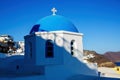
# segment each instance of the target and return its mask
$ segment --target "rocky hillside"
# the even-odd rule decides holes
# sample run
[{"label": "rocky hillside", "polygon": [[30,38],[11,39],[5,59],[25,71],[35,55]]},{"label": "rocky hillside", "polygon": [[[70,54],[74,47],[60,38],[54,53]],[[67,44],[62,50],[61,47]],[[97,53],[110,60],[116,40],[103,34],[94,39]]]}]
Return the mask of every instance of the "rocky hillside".
[{"label": "rocky hillside", "polygon": [[120,52],[106,52],[104,55],[104,56],[113,62],[120,62]]},{"label": "rocky hillside", "polygon": [[104,56],[104,55],[96,53],[95,51],[85,50],[84,49],[84,54],[85,56],[92,55],[92,57],[87,58],[88,63],[89,62],[91,62],[95,63],[95,61],[98,65],[98,67],[114,67],[116,65],[112,62],[111,61],[111,60]]}]

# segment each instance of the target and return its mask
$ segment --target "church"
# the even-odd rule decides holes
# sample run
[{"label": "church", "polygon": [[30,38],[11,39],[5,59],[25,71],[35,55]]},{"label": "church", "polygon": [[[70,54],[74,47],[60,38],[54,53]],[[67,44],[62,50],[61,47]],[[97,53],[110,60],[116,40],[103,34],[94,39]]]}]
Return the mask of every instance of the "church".
[{"label": "church", "polygon": [[[47,16],[41,19],[34,25],[33,26],[29,34],[25,36],[24,35],[25,43],[25,54],[23,55],[15,55],[7,57],[3,59],[0,59],[0,79],[3,80],[8,80],[6,79],[15,80],[22,80],[26,79],[31,80],[35,79],[36,80],[81,80],[79,79],[86,80],[93,80],[97,80],[98,75],[97,66],[97,64],[84,62],[83,57],[84,57],[83,52],[83,41],[82,43],[83,34],[79,32],[74,24],[66,18],[62,16],[58,15],[56,15],[57,10],[54,7],[51,11],[53,12],[53,14],[49,16]],[[86,76],[91,76],[90,78]]]}]

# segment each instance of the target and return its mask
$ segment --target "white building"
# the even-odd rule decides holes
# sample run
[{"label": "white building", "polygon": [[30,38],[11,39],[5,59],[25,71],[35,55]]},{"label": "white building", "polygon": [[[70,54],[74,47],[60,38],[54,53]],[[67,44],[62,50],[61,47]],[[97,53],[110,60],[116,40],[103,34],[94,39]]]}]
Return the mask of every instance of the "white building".
[{"label": "white building", "polygon": [[[25,55],[23,56],[17,55],[19,56],[13,56],[9,57],[6,59],[6,63],[1,63],[0,69],[3,76],[4,75],[15,76],[15,78],[13,76],[12,80],[14,79],[16,80],[19,79],[19,80],[23,79],[27,79],[46,80],[74,80],[72,79],[78,80],[82,79],[83,80],[88,80],[86,76],[94,76],[94,78],[89,78],[89,80],[94,80],[97,78],[98,74],[97,70],[97,66],[93,64],[90,64],[84,63],[83,58],[83,47],[82,38],[83,34],[78,32],[77,28],[69,20],[62,16],[56,15],[54,12],[54,15],[51,15],[44,18],[39,21],[33,27],[30,32],[30,34],[25,36]],[[52,10],[53,12],[55,11],[53,10]]]}]

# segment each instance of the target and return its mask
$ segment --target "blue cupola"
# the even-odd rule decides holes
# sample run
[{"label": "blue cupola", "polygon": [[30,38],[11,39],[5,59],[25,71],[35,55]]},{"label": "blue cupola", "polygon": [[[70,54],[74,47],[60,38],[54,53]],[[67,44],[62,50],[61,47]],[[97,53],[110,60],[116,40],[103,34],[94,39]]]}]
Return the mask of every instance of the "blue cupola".
[{"label": "blue cupola", "polygon": [[61,31],[59,30],[66,31],[74,32],[78,33],[78,31],[74,24],[70,21],[64,17],[59,15],[51,15],[46,17],[45,17],[39,20],[33,27],[30,32],[31,33],[45,31]]}]

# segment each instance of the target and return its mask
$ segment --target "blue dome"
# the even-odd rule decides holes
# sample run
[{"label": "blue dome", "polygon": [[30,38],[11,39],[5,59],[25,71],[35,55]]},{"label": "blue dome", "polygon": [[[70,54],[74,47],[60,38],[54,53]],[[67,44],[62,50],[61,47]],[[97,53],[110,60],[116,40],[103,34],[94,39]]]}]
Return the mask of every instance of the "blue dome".
[{"label": "blue dome", "polygon": [[[78,32],[77,28],[73,25],[75,24],[71,24],[73,23],[69,21],[69,20],[62,16],[56,15],[50,15],[52,16],[48,16],[44,18],[43,18],[36,23],[33,27],[37,26],[41,26],[34,31],[34,32],[41,31],[57,31],[61,30],[73,32]],[[38,29],[38,30],[37,31],[37,29]]]}]

